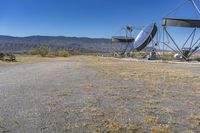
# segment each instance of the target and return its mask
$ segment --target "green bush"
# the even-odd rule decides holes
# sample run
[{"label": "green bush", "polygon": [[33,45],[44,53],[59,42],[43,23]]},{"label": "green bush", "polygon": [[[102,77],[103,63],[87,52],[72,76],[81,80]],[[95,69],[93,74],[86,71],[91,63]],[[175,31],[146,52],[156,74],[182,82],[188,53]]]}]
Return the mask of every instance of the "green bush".
[{"label": "green bush", "polygon": [[59,53],[56,51],[50,51],[48,54],[48,55],[53,56],[59,56]]},{"label": "green bush", "polygon": [[46,57],[48,54],[49,50],[48,46],[43,45],[38,48],[39,55],[43,56],[41,57]]},{"label": "green bush", "polygon": [[58,56],[62,57],[66,57],[70,56],[70,53],[67,51],[59,51],[58,54]]},{"label": "green bush", "polygon": [[29,50],[28,53],[30,55],[39,55],[39,54],[38,50]]},{"label": "green bush", "polygon": [[63,57],[69,57],[71,55],[69,51],[51,51],[47,54],[50,56],[54,56]]}]

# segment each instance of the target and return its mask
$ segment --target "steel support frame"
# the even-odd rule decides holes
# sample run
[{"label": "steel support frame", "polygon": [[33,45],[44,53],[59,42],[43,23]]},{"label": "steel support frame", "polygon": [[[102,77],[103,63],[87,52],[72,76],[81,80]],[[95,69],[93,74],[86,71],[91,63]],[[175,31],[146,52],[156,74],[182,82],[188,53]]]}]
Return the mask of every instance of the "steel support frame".
[{"label": "steel support frame", "polygon": [[[194,29],[185,42],[182,47],[182,49],[183,49],[190,39],[191,37],[192,39],[191,38],[190,48],[189,46],[190,51],[189,55],[186,57],[183,53],[183,52],[178,45],[169,32],[168,33],[167,27],[164,26],[163,29],[163,50],[164,50],[164,45],[166,46],[174,52],[178,53],[185,59],[183,60],[188,60],[199,48],[200,47],[200,43],[198,43],[200,40],[200,36],[199,38],[194,44],[193,41],[194,43],[194,39],[195,37],[197,28]],[[172,42],[176,48],[174,48],[165,42],[165,33],[166,35]],[[194,46],[196,50],[194,52],[193,50]],[[164,55],[164,51],[163,51],[163,55]],[[198,45],[198,46],[195,45],[199,44]]]}]

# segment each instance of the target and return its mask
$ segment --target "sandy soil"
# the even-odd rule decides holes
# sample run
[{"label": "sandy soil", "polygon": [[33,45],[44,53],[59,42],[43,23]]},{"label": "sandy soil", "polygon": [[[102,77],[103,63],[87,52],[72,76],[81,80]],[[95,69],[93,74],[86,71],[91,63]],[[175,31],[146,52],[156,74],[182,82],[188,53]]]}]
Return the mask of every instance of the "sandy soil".
[{"label": "sandy soil", "polygon": [[67,132],[72,133],[98,132],[121,133],[143,132],[146,133],[150,132],[157,133],[179,132],[196,133],[200,132],[200,65],[157,63],[127,61],[117,60],[109,58],[86,56],[75,56],[64,60],[33,63],[26,64],[0,65],[0,132],[25,133],[63,133]]}]

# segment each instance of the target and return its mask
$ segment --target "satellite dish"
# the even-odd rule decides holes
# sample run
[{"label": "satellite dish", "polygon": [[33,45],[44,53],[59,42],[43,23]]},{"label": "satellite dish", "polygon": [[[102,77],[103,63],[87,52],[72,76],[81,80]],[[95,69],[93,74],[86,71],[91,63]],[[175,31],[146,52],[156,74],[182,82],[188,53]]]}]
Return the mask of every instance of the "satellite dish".
[{"label": "satellite dish", "polygon": [[112,42],[124,43],[128,43],[128,44],[125,49],[124,52],[125,53],[128,49],[129,44],[132,44],[132,48],[128,50],[130,51],[128,52],[134,51],[132,50],[140,51],[144,49],[153,39],[156,34],[158,29],[156,25],[156,23],[152,23],[152,24],[147,25],[143,28],[142,29],[136,37],[137,38],[135,38],[131,36],[127,36],[128,35],[127,33],[131,33],[133,31],[132,27],[128,26],[125,28],[124,28],[126,32],[126,35],[126,36],[113,36],[112,38]]},{"label": "satellite dish", "polygon": [[131,26],[127,26],[121,29],[125,31],[125,36],[113,36],[112,38],[112,42],[118,42],[125,43],[129,43],[134,42],[134,39],[131,35],[133,31],[133,27]]},{"label": "satellite dish", "polygon": [[125,31],[125,35],[123,36],[113,36],[112,38],[112,42],[117,43],[123,44],[124,45],[125,43],[125,47],[123,49],[125,50],[121,51],[123,52],[119,54],[124,55],[125,55],[127,50],[128,50],[130,46],[132,50],[133,46],[133,43],[135,39],[134,38],[133,36],[132,38],[133,27],[131,26],[125,26],[127,27],[123,27],[122,30]]},{"label": "satellite dish", "polygon": [[139,33],[135,39],[134,48],[138,51],[140,51],[144,49],[152,40],[156,34],[158,29],[156,25],[156,23],[152,23],[154,24],[150,24],[144,27]]}]

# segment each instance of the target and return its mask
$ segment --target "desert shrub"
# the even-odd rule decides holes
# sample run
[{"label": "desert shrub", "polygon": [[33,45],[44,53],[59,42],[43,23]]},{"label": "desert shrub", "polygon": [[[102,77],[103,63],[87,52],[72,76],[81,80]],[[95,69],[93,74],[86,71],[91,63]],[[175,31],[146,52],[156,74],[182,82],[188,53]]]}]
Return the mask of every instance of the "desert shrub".
[{"label": "desert shrub", "polygon": [[59,56],[59,53],[56,51],[49,51],[48,55],[53,56]]},{"label": "desert shrub", "polygon": [[147,58],[148,54],[148,52],[144,52],[143,51],[139,52],[131,52],[129,56],[135,58]]},{"label": "desert shrub", "polygon": [[47,56],[60,57],[66,57],[78,55],[83,55],[92,56],[96,56],[103,55],[103,53],[91,52],[86,52],[70,51],[65,50],[57,51],[49,51],[49,50],[48,46],[44,45],[41,45],[38,49],[34,50],[30,50],[27,52],[29,56],[30,55],[41,55],[43,57]]},{"label": "desert shrub", "polygon": [[103,53],[93,52],[88,52],[74,51],[70,51],[70,55],[82,55],[93,56],[97,56],[102,54]]},{"label": "desert shrub", "polygon": [[42,45],[39,47],[37,48],[39,49],[34,50],[30,50],[28,51],[28,55],[41,55],[43,57],[47,56],[49,52],[49,50],[48,46]]},{"label": "desert shrub", "polygon": [[193,55],[192,54],[191,59],[193,59],[199,61],[200,61],[200,54],[198,53],[197,53]]},{"label": "desert shrub", "polygon": [[165,59],[169,60],[174,59],[174,55],[177,53],[171,52],[165,52],[163,56],[163,59]]},{"label": "desert shrub", "polygon": [[3,59],[5,55],[4,53],[0,53],[0,60],[4,60]]},{"label": "desert shrub", "polygon": [[28,55],[39,55],[39,54],[38,50],[29,50],[28,53]]},{"label": "desert shrub", "polygon": [[66,57],[68,57],[72,54],[68,51],[50,51],[48,54],[48,55],[53,56]]},{"label": "desert shrub", "polygon": [[43,56],[41,57],[46,57],[48,54],[49,50],[48,46],[44,45],[41,45],[38,49],[39,55]]},{"label": "desert shrub", "polygon": [[59,51],[58,54],[58,56],[62,57],[66,57],[70,56],[70,53],[67,51]]}]

